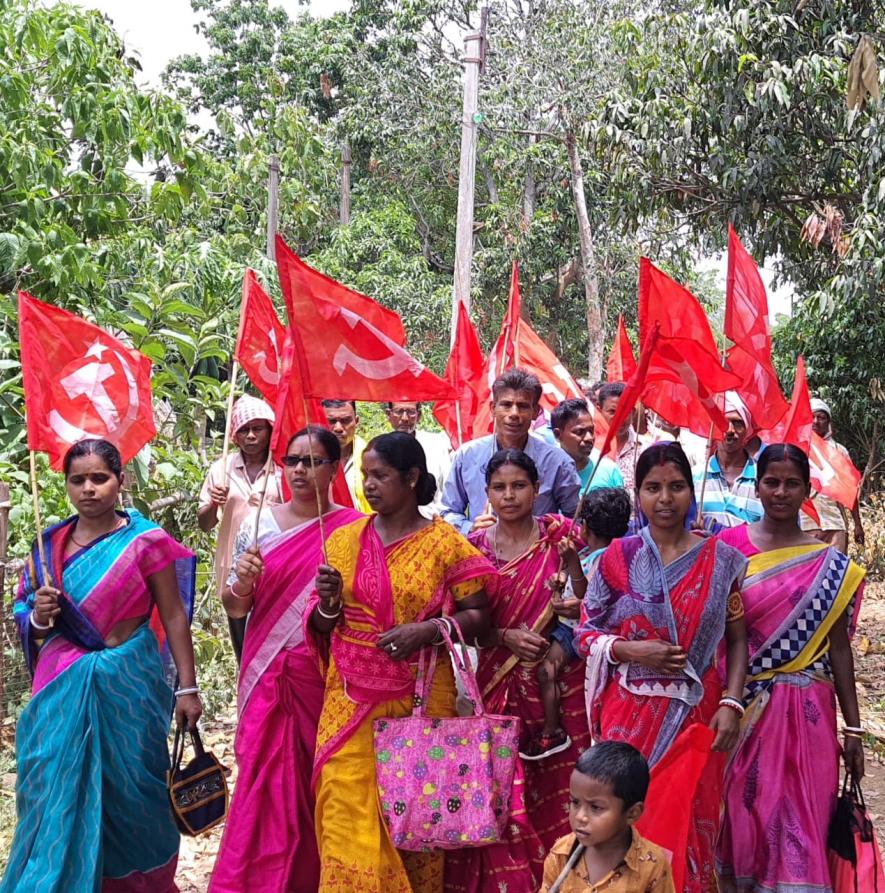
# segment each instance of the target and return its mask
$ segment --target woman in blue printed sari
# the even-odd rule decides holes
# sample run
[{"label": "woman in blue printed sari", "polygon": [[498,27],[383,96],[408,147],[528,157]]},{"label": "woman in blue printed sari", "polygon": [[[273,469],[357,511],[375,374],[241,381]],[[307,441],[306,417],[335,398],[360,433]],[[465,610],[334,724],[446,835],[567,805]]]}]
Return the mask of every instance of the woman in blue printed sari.
[{"label": "woman in blue printed sari", "polygon": [[201,713],[189,626],[193,594],[195,558],[189,551],[135,511],[117,512],[116,505],[122,479],[120,454],[108,441],[85,439],[71,448],[63,461],[68,496],[79,513],[47,530],[42,537],[51,579],[45,579],[35,546],[22,577],[15,608],[22,643],[33,678],[32,696],[17,725],[17,828],[0,892],[92,893],[174,893],[179,838],[166,791],[167,738],[174,695],[167,682],[176,670],[164,664],[164,653],[173,660],[181,684],[175,699],[175,721],[194,727]]}]

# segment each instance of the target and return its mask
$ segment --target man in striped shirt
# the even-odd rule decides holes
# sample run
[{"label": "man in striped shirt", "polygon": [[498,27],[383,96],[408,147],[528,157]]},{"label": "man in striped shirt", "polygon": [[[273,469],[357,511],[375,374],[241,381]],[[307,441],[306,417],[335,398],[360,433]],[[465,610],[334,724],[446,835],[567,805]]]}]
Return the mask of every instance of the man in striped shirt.
[{"label": "man in striped shirt", "polygon": [[724,437],[706,465],[694,468],[694,481],[695,493],[706,526],[732,527],[759,520],[763,513],[761,503],[756,493],[756,461],[746,448],[746,443],[752,434],[750,417],[746,407],[736,395],[728,394],[726,398],[725,415],[729,425]]}]

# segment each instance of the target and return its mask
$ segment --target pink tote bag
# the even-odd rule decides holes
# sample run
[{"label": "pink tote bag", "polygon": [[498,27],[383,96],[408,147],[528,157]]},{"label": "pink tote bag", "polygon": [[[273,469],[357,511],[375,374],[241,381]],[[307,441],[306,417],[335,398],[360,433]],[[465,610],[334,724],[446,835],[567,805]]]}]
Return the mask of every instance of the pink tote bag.
[{"label": "pink tote bag", "polygon": [[[519,718],[485,713],[474,672],[452,643],[444,623],[439,622],[444,641],[475,710],[473,716],[444,718],[426,716],[424,710],[430,691],[439,648],[432,648],[425,674],[425,651],[420,652],[413,713],[409,717],[377,719],[374,723],[374,743],[379,804],[394,845],[401,850],[421,852],[482,846],[502,842],[509,815],[509,804],[517,754]],[[463,645],[461,630],[451,621]]]}]

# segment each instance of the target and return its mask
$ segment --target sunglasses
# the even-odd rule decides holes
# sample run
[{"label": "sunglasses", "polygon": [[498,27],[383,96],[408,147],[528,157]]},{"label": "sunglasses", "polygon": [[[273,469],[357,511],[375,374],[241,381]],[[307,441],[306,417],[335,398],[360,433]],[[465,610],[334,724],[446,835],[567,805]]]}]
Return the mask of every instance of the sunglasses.
[{"label": "sunglasses", "polygon": [[308,455],[285,455],[283,458],[283,463],[286,467],[295,468],[300,464],[304,464],[305,468],[314,468],[328,464],[334,464],[335,460],[326,458],[312,457]]}]

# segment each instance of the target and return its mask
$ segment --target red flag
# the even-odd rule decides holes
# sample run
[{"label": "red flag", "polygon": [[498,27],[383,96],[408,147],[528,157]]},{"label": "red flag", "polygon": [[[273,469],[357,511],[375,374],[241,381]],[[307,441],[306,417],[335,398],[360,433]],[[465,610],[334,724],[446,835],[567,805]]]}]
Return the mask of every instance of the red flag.
[{"label": "red flag", "polygon": [[282,355],[287,334],[286,330],[278,318],[270,298],[258,281],[254,270],[246,269],[243,280],[240,328],[235,349],[236,358],[254,386],[272,406],[276,403],[279,386]]},{"label": "red flag", "polygon": [[702,437],[708,437],[710,421],[721,437],[729,426],[715,395],[740,386],[740,378],[721,365],[715,341],[705,313],[697,298],[643,257],[640,261],[639,280],[639,308],[640,336],[643,347],[653,324],[659,326],[659,338],[655,356],[651,358],[642,399],[644,403],[672,425],[687,428]]},{"label": "red flag", "polygon": [[495,380],[503,371],[516,366],[537,376],[542,386],[541,406],[551,412],[559,402],[569,397],[584,398],[584,394],[560,360],[535,331],[527,321],[521,318],[521,302],[517,263],[513,263],[509,301],[499,336],[486,361],[484,374],[477,389],[478,397],[478,411],[473,430],[475,437],[492,431],[491,400],[491,389]]},{"label": "red flag", "polygon": [[[313,308],[318,300],[343,307],[370,323],[398,345],[403,346],[405,342],[405,332],[399,315],[366,296],[348,288],[309,266],[289,248],[281,236],[276,235],[276,255],[281,284],[290,320],[315,319]],[[307,329],[315,337],[319,330]]]},{"label": "red flag", "polygon": [[825,439],[812,431],[809,454],[811,469],[812,484],[818,492],[838,502],[850,510],[856,505],[862,475],[847,455],[838,449],[834,442]]},{"label": "red flag", "polygon": [[765,443],[789,443],[797,446],[809,454],[811,440],[813,417],[807,383],[804,358],[800,355],[797,361],[796,372],[790,405],[787,413],[775,426],[759,433],[761,438]]},{"label": "red flag", "polygon": [[[813,419],[805,370],[804,359],[801,355],[798,359],[791,401],[787,412],[773,428],[759,433],[762,440],[768,443],[788,443],[797,446],[809,455]],[[820,518],[816,507],[810,498],[803,501],[802,510],[811,517],[816,524],[820,525]]]},{"label": "red flag", "polygon": [[636,369],[631,377],[626,383],[625,387],[619,399],[615,413],[608,425],[605,437],[600,447],[601,455],[607,456],[617,433],[630,415],[646,388],[646,381],[653,358],[658,348],[660,340],[660,327],[656,322],[648,333],[642,345],[639,362]]},{"label": "red flag", "polygon": [[[283,348],[280,364],[280,384],[274,406],[275,418],[270,446],[272,454],[278,463],[282,463],[282,458],[293,435],[310,424],[328,427],[325,412],[320,400],[305,396],[296,358],[294,341],[287,335]],[[339,466],[338,472],[332,483],[332,499],[336,504],[346,507],[354,507],[343,471],[343,466]],[[288,492],[287,484],[284,489]]]},{"label": "red flag", "polygon": [[622,315],[619,315],[617,332],[607,364],[606,374],[609,382],[626,382],[636,370],[636,362],[626,329]]},{"label": "red flag", "polygon": [[80,440],[93,437],[106,439],[118,448],[125,464],[155,435],[150,383],[151,361],[139,352],[126,346],[102,329],[65,310],[40,301],[21,290],[18,303],[21,356],[29,449],[48,452],[52,468],[60,470],[64,456],[71,445]]},{"label": "red flag", "polygon": [[438,401],[432,412],[448,435],[452,446],[456,449],[475,436],[473,429],[480,403],[477,388],[481,386],[485,362],[478,336],[463,302],[459,301],[457,317],[455,338],[444,375],[445,379],[459,395],[457,401]]},{"label": "red flag", "polygon": [[[303,271],[307,268],[278,236],[276,257],[282,288],[290,318],[290,330],[303,393],[318,398],[336,398],[367,401],[455,399],[456,395],[451,385],[432,373],[405,350],[396,339],[403,329],[398,316],[377,305],[370,315],[385,322],[383,329],[343,304],[335,304],[303,290]],[[375,303],[371,299],[359,296],[363,302]]]},{"label": "red flag", "polygon": [[782,394],[772,360],[771,339],[769,327],[767,294],[756,264],[741,242],[733,228],[729,224],[729,243],[724,332],[734,343],[727,353],[728,365],[743,381],[736,390],[749,410],[755,429],[773,428],[790,408]]}]

